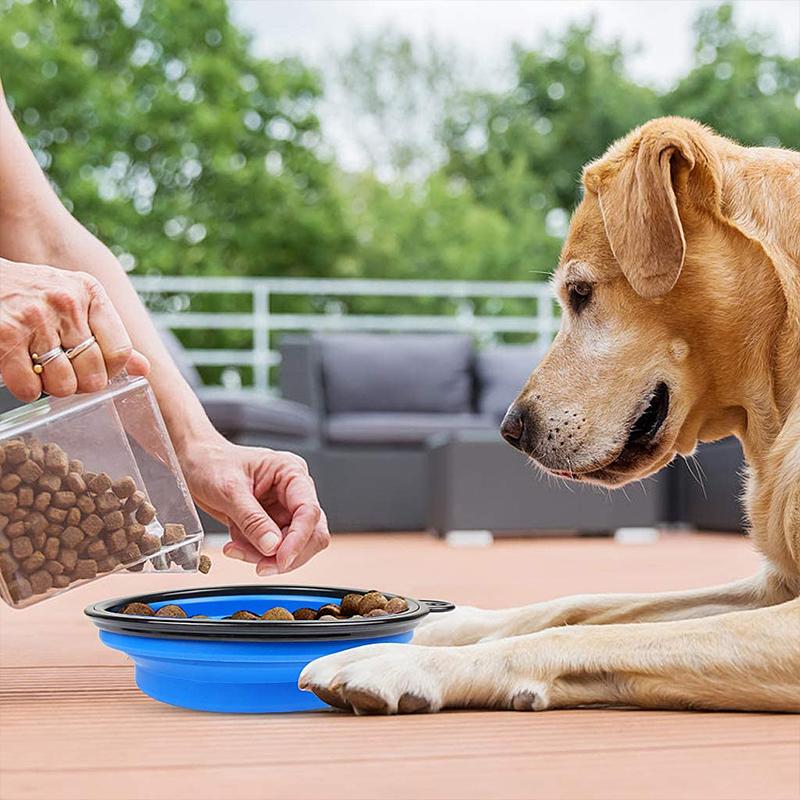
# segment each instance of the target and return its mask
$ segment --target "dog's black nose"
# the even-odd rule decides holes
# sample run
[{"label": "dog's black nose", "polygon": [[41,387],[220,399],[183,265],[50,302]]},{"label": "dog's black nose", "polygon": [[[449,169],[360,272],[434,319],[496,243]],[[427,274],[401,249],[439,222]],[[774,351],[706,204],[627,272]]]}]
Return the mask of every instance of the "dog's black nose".
[{"label": "dog's black nose", "polygon": [[508,410],[501,424],[500,430],[501,434],[506,441],[513,446],[521,450],[523,449],[522,440],[525,433],[526,422],[524,412],[516,405],[512,405]]}]

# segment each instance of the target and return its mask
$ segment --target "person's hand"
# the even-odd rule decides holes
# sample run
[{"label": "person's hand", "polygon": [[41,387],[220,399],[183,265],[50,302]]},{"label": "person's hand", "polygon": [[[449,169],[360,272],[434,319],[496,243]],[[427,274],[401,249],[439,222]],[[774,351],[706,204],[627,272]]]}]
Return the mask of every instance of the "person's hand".
[{"label": "person's hand", "polygon": [[255,564],[260,577],[296,569],[329,545],[330,539],[326,518],[320,506],[313,481],[302,458],[290,453],[231,444],[221,437],[215,437],[210,442],[196,441],[183,453],[181,459],[187,481],[195,502],[209,514],[229,527],[231,539],[223,548],[224,555]]},{"label": "person's hand", "polygon": [[[43,392],[60,397],[76,393],[97,391],[105,387],[110,379],[125,369],[131,374],[146,375],[150,368],[145,357],[133,349],[123,323],[101,284],[89,274],[0,259],[0,372],[7,388],[19,399],[25,402],[34,401]],[[96,341],[70,359],[63,352],[42,366],[41,375],[34,372],[32,354],[42,355],[60,347],[66,350],[89,340],[93,335]]]}]

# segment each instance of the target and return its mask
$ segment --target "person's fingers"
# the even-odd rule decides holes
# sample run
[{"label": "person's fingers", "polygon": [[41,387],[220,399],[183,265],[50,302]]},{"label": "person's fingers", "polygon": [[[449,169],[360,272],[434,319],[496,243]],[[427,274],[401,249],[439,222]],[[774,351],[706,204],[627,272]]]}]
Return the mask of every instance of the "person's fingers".
[{"label": "person's fingers", "polygon": [[[69,360],[76,376],[78,391],[83,392],[94,392],[105,388],[108,382],[108,375],[100,345],[96,342],[87,348],[76,354]],[[62,346],[65,350],[76,347],[92,337],[93,333],[90,329],[84,306],[78,306],[73,313],[63,315],[60,320],[60,331]]]},{"label": "person's fingers", "polygon": [[[61,280],[48,297],[50,307],[55,313],[55,324],[61,346],[66,350],[74,347],[89,339],[92,335],[87,317],[92,287],[99,284],[95,279],[82,273],[72,273],[59,276]],[[76,377],[78,391],[85,392],[99,391],[107,385],[107,376],[102,357],[97,346],[92,346],[72,361],[72,367]]]},{"label": "person's fingers", "polygon": [[0,367],[4,384],[16,398],[23,402],[31,402],[37,399],[42,393],[42,383],[39,377],[33,370],[33,363],[26,344],[14,347],[11,351],[4,355],[0,361]]},{"label": "person's fingers", "polygon": [[43,388],[46,393],[55,397],[66,397],[76,393],[78,386],[77,377],[68,358],[63,353],[43,366],[43,371],[41,375]]},{"label": "person's fingers", "polygon": [[319,506],[315,485],[309,474],[308,467],[303,459],[291,453],[280,453],[275,454],[281,462],[276,474],[266,470],[261,479],[266,482],[262,486],[258,479],[255,486],[255,494],[260,497],[270,495],[274,498],[273,502],[279,503],[292,516],[302,505],[309,504]]},{"label": "person's fingers", "polygon": [[88,311],[88,321],[89,327],[96,338],[105,362],[105,367],[109,376],[113,378],[125,368],[131,358],[133,351],[131,342],[123,323],[110,299],[101,285],[95,281],[90,283],[89,287],[90,297]]},{"label": "person's fingers", "polygon": [[275,554],[277,566],[282,573],[291,569],[298,556],[315,537],[316,529],[321,517],[320,507],[314,504],[308,503],[302,505],[295,511],[286,536]]},{"label": "person's fingers", "polygon": [[[293,562],[280,571],[287,571],[299,568],[324,549],[330,544],[330,535],[328,531],[327,524],[323,513],[323,517],[315,529],[314,532],[304,548],[295,558]],[[259,562],[257,570],[262,566]]]},{"label": "person's fingers", "polygon": [[244,536],[237,526],[228,521],[229,532],[231,541],[225,544],[222,550],[226,556],[249,563],[257,564],[266,559],[268,559],[274,562],[274,556],[266,557],[255,548]]},{"label": "person's fingers", "polygon": [[262,500],[262,505],[271,518],[283,529],[287,527],[291,521],[292,517],[292,513],[285,508],[282,504],[275,501],[265,503]]},{"label": "person's fingers", "polygon": [[[40,377],[43,389],[47,394],[57,397],[62,397],[74,394],[77,390],[77,377],[67,356],[63,353],[44,364]],[[40,356],[61,345],[60,337],[56,331],[48,326],[41,326],[34,334],[31,340],[30,349],[31,353],[36,353]]]},{"label": "person's fingers", "polygon": [[148,376],[150,369],[150,362],[143,354],[135,350],[133,350],[125,368],[130,375],[137,376]]},{"label": "person's fingers", "polygon": [[[78,391],[83,392],[93,392],[100,391],[108,385],[108,375],[101,350],[97,343],[93,343],[90,347],[77,354],[70,360],[78,382]],[[76,345],[70,343],[70,348]],[[92,335],[88,334],[85,339]]]},{"label": "person's fingers", "polygon": [[280,528],[256,499],[251,489],[245,482],[233,488],[229,495],[231,506],[227,513],[231,522],[241,534],[244,540],[254,547],[263,557],[273,555],[280,545],[282,540],[282,534]]},{"label": "person's fingers", "polygon": [[251,545],[247,541],[241,540],[233,540],[223,545],[223,554],[230,558],[256,564],[264,557]]}]

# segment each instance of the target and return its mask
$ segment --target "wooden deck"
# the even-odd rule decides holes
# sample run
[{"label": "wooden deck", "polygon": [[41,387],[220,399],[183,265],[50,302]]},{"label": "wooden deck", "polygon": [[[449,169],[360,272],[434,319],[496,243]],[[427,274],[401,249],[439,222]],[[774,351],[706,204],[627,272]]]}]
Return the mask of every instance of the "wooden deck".
[{"label": "wooden deck", "polygon": [[[354,718],[334,711],[297,715],[249,716],[202,714],[164,706],[138,693],[126,658],[101,646],[81,608],[95,599],[171,587],[250,581],[250,569],[217,556],[211,576],[118,576],[82,588],[23,612],[0,609],[0,799],[5,800],[236,800],[240,798],[383,800],[451,798],[644,800],[694,798],[705,800],[795,800],[800,797],[800,717],[788,715],[648,712],[596,710],[531,713],[459,713],[391,718]],[[602,540],[502,541],[487,549],[453,549],[422,536],[359,536],[340,536],[326,553],[283,581],[380,587],[417,597],[439,597],[489,606],[511,605],[576,591],[651,590],[698,586],[747,574],[757,567],[757,557],[740,537],[668,535],[651,545],[625,546]]]}]

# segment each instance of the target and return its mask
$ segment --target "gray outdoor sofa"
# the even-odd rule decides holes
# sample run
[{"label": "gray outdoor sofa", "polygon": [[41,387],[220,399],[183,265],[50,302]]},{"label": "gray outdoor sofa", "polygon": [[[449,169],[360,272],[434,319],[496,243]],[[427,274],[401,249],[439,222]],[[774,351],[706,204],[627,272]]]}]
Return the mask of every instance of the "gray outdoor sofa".
[{"label": "gray outdoor sofa", "polygon": [[499,437],[499,422],[539,358],[536,348],[523,345],[501,345],[476,350],[469,336],[445,334],[331,334],[285,337],[282,344],[281,383],[283,397],[310,406],[318,416],[319,448],[311,460],[320,495],[335,530],[434,530],[441,534],[452,530],[488,529],[496,533],[535,531],[577,531],[595,534],[629,526],[652,526],[669,521],[668,482],[662,475],[626,492],[611,495],[594,487],[571,485],[541,476]]}]

